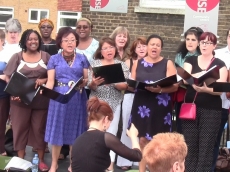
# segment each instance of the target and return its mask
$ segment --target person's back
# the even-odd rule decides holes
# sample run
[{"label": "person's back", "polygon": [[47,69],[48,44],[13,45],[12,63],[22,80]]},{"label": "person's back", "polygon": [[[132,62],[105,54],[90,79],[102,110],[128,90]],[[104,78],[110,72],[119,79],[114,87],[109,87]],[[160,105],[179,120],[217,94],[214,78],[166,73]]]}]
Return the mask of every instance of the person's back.
[{"label": "person's back", "polygon": [[112,150],[117,154],[123,157],[132,161],[140,161],[142,158],[142,153],[141,153],[137,138],[138,132],[133,123],[128,131],[127,129],[127,134],[130,138],[132,143],[132,150],[120,142],[118,138],[112,134],[106,131],[109,127],[111,122],[113,119],[113,112],[110,106],[105,101],[99,100],[96,96],[89,99],[87,106],[88,115],[89,129],[76,139],[73,145],[71,160],[72,158],[72,172],[104,172],[105,170],[109,171],[113,171],[113,163],[111,166],[110,151]]},{"label": "person's back", "polygon": [[77,138],[73,146],[72,155],[72,172],[89,172],[93,171],[98,172],[104,172],[110,164],[110,157],[109,155],[110,149],[106,147],[105,141],[104,138],[105,132],[104,132],[97,130],[89,130],[91,131],[87,131]]}]

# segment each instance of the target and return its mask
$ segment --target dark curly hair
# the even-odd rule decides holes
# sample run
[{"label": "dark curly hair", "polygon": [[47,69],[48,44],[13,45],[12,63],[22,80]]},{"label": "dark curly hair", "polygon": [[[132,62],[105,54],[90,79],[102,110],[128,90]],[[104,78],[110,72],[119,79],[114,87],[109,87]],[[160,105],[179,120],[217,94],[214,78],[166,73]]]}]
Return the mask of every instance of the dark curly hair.
[{"label": "dark curly hair", "polygon": [[76,47],[78,46],[79,42],[79,37],[75,30],[70,27],[63,27],[59,29],[56,39],[56,44],[59,49],[63,48],[61,47],[62,39],[63,37],[67,37],[68,35],[72,33],[75,37],[76,41]]},{"label": "dark curly hair", "polygon": [[[186,39],[187,35],[195,35],[196,39],[197,37],[198,42],[200,41],[200,37],[203,32],[203,30],[201,28],[197,27],[192,27],[188,29],[184,34],[184,38]],[[179,47],[177,51],[175,52],[180,53],[181,53],[183,59],[185,57],[188,52],[187,48],[186,47],[186,40],[182,42]],[[198,45],[197,48],[197,52],[200,53],[200,50]]]},{"label": "dark curly hair", "polygon": [[27,50],[26,43],[29,38],[30,34],[33,33],[34,33],[38,36],[39,44],[37,51],[39,52],[41,48],[42,42],[42,40],[40,35],[36,30],[30,29],[28,29],[24,31],[19,42],[19,46],[23,49],[22,50],[26,52]]}]

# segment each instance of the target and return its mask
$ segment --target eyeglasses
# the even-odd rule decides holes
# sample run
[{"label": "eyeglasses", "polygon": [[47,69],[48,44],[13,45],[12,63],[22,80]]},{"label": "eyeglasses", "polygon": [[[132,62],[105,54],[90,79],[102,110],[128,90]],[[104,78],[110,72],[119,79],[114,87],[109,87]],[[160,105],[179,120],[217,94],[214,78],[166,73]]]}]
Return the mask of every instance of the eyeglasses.
[{"label": "eyeglasses", "polygon": [[111,50],[115,48],[114,46],[109,46],[111,47],[102,48],[101,51],[106,51]]},{"label": "eyeglasses", "polygon": [[89,28],[89,26],[85,25],[78,25],[76,28],[80,30],[80,29],[84,29],[84,30]]},{"label": "eyeglasses", "polygon": [[69,40],[65,39],[61,41],[67,44],[68,43],[73,43],[78,41],[75,39]]},{"label": "eyeglasses", "polygon": [[48,29],[52,29],[52,27],[48,25],[49,26],[42,26],[39,28],[43,29],[47,28]]},{"label": "eyeglasses", "polygon": [[214,43],[210,42],[200,41],[200,45],[205,45],[209,46]]}]

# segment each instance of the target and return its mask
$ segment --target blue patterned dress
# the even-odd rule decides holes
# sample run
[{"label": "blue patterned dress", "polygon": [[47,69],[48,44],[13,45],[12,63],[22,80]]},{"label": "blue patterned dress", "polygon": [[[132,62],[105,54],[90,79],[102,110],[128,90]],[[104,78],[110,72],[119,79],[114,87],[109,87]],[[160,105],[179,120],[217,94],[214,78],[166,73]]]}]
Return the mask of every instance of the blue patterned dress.
[{"label": "blue patterned dress", "polygon": [[[84,89],[82,92],[83,93],[77,92],[67,104],[63,104],[55,101],[54,100],[50,100],[48,112],[47,124],[46,126],[45,141],[50,143],[54,145],[58,145],[60,146],[64,144],[71,145],[73,144],[75,139],[85,131],[87,122],[87,116],[86,105],[87,97]],[[55,69],[55,80],[63,83],[67,83],[72,80],[76,82],[83,74],[83,69],[88,69],[89,63],[86,58],[82,55],[77,53],[76,57],[71,67],[67,63],[64,59],[61,54],[52,55],[47,66],[47,70]],[[69,85],[65,86],[59,86],[52,88],[56,91],[63,94],[69,90]]]},{"label": "blue patterned dress", "polygon": [[[172,124],[171,119],[172,109],[171,98],[169,94],[165,93],[160,94],[151,92],[146,90],[137,90],[135,94],[129,124],[133,123],[137,128],[139,133],[138,137],[144,137],[150,140],[156,134],[162,132],[170,132]],[[147,83],[156,81],[165,77],[166,77],[167,67],[167,59],[163,59],[156,63],[148,63],[143,58],[138,61],[136,72],[136,80]]]}]

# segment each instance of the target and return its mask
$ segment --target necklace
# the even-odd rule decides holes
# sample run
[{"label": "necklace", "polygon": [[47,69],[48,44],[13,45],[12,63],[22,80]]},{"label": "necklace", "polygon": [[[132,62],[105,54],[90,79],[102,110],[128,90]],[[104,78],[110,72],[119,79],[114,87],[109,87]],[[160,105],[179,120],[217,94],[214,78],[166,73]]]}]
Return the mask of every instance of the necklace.
[{"label": "necklace", "polygon": [[93,127],[89,127],[89,129],[93,129],[98,130],[98,129]]},{"label": "necklace", "polygon": [[74,60],[75,54],[75,53],[72,54],[67,56],[62,53],[62,55],[65,60],[69,66],[71,66]]}]

